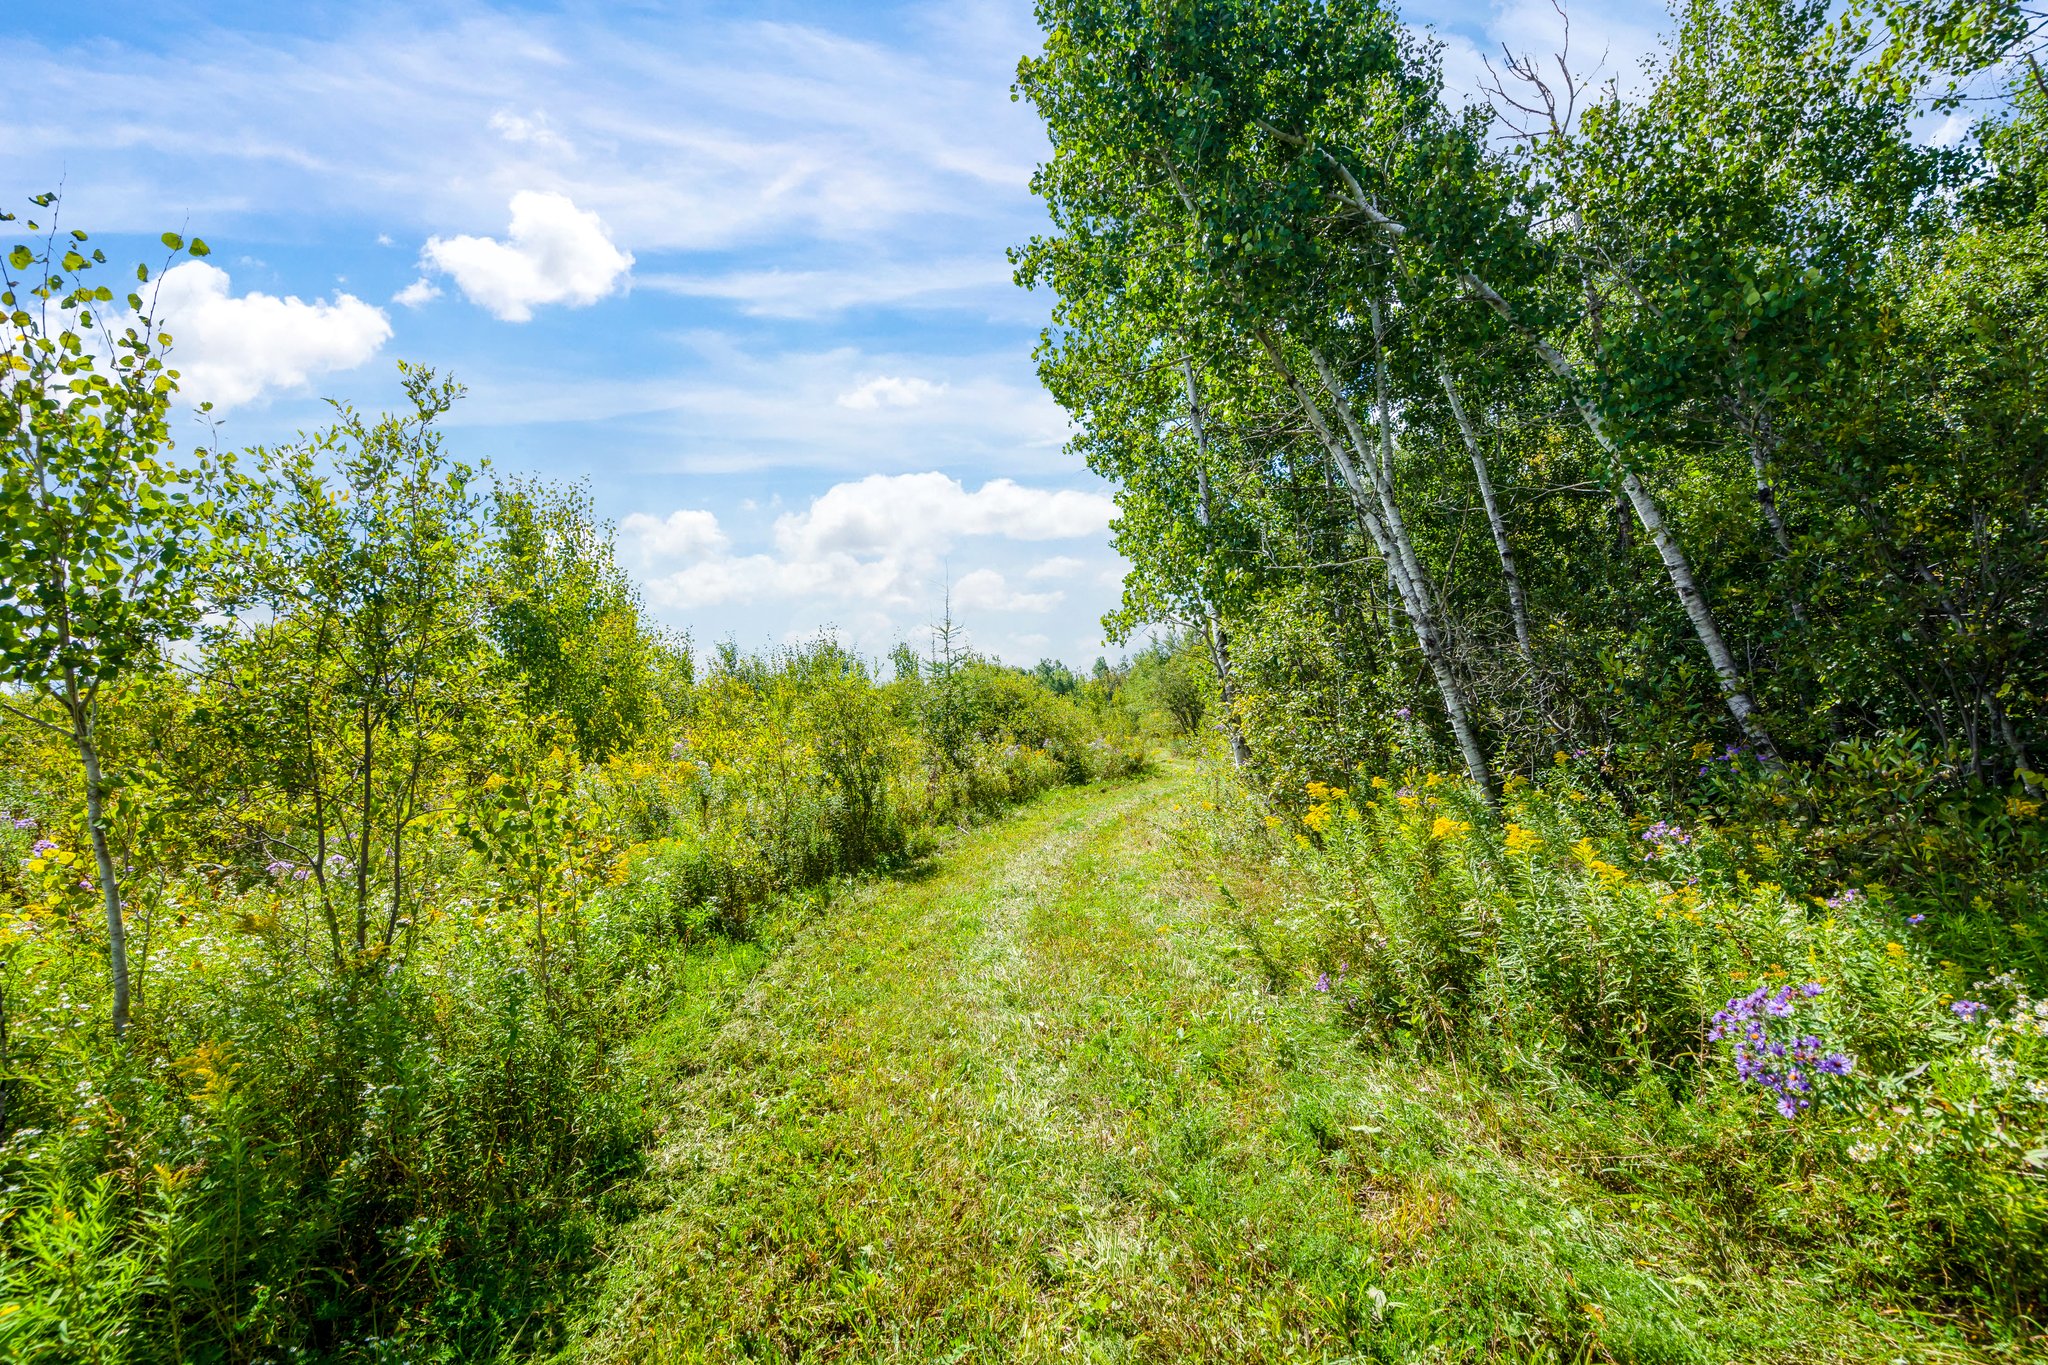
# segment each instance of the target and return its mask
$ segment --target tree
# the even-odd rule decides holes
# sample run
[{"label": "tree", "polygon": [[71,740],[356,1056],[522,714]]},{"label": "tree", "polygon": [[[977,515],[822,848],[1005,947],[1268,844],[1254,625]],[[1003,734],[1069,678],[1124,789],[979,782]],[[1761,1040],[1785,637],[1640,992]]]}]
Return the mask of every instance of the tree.
[{"label": "tree", "polygon": [[588,759],[600,759],[657,730],[677,706],[691,674],[687,642],[668,639],[645,623],[640,596],[615,555],[612,528],[593,515],[587,490],[513,479],[494,490],[491,511],[493,538],[484,577],[491,637],[517,675],[529,715],[561,714],[572,723],[579,751]]},{"label": "tree", "polygon": [[[410,834],[421,821],[437,816],[436,783],[478,745],[472,731],[505,722],[506,669],[488,648],[484,621],[481,506],[474,469],[445,455],[435,424],[462,392],[428,370],[400,364],[411,412],[372,420],[341,404],[334,425],[285,446],[257,451],[265,475],[236,510],[243,533],[226,624],[210,633],[207,666],[219,723],[236,730],[250,789],[267,788],[281,798],[264,833],[271,858],[310,878],[324,916],[336,965],[393,946],[419,891],[408,883]],[[372,908],[382,904],[382,924],[372,928]]]},{"label": "tree", "polygon": [[[198,617],[213,535],[214,493],[226,468],[204,451],[178,462],[167,419],[178,375],[165,364],[172,339],[140,292],[128,292],[124,317],[111,287],[89,279],[107,261],[100,249],[84,255],[85,231],[58,232],[55,196],[42,194],[32,201],[51,216],[48,225],[23,223],[40,241],[11,246],[0,275],[0,524],[0,678],[22,690],[0,706],[38,725],[63,731],[76,752],[83,780],[87,826],[108,933],[114,1031],[124,1034],[129,1022],[130,988],[119,874],[109,846],[109,784],[97,739],[103,690],[120,677],[154,665],[165,643],[183,637]],[[204,257],[205,243],[164,234],[168,251]],[[45,700],[61,719],[61,727],[28,698]],[[137,284],[149,283],[149,269],[137,266]]]}]

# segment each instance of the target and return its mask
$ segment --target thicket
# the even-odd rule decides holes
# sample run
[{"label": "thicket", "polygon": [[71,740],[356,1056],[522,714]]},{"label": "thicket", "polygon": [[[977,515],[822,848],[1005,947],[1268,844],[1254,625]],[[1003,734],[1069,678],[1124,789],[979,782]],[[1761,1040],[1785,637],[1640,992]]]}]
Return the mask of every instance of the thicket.
[{"label": "thicket", "polygon": [[1044,53],[1021,64],[1016,90],[1043,115],[1054,151],[1035,179],[1055,229],[1015,252],[1019,282],[1056,295],[1040,371],[1079,427],[1073,448],[1120,488],[1116,541],[1133,567],[1113,629],[1171,621],[1204,649],[1216,728],[1237,772],[1209,801],[1216,848],[1288,863],[1305,881],[1280,925],[1245,917],[1278,985],[1313,986],[1381,1045],[1445,1054],[1558,1096],[1668,1095],[1673,1167],[1701,1173],[1683,1197],[1752,1251],[2016,1341],[2040,1333],[2048,1299],[2048,886],[2041,772],[2048,594],[2048,202],[2041,197],[2048,122],[2038,9],[2001,0],[1685,0],[1671,45],[1631,92],[1591,80],[1569,53],[1504,56],[1485,99],[1455,110],[1442,90],[1441,49],[1375,0],[1041,0]]},{"label": "thicket", "polygon": [[34,224],[7,258],[0,350],[0,872],[0,1358],[28,1362],[470,1359],[554,1341],[561,1302],[646,1153],[655,1119],[629,1044],[691,994],[741,975],[763,939],[825,904],[845,875],[910,863],[939,831],[1056,785],[1129,773],[1144,764],[1144,740],[1119,713],[1095,710],[948,641],[891,678],[829,639],[756,657],[726,646],[705,661],[650,622],[581,491],[489,477],[446,453],[436,426],[460,388],[405,367],[406,408],[377,417],[338,407],[332,424],[273,449],[174,452],[165,417],[177,389],[168,336],[150,316],[147,267],[122,309],[85,237]]}]

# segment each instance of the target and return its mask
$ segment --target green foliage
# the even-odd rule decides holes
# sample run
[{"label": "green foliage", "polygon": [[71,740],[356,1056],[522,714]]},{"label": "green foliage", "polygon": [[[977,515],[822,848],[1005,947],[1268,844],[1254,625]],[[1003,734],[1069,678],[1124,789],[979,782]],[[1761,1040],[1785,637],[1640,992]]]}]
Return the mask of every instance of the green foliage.
[{"label": "green foliage", "polygon": [[[107,260],[102,251],[80,254],[88,234],[75,229],[59,239],[54,195],[33,201],[52,216],[35,245],[15,243],[0,272],[0,525],[0,685],[18,697],[22,688],[60,711],[83,776],[87,823],[108,932],[114,1028],[125,1030],[131,1001],[120,885],[108,844],[107,786],[96,739],[103,686],[155,663],[166,644],[184,636],[199,615],[201,579],[213,544],[212,495],[228,471],[203,453],[187,464],[176,461],[166,418],[178,375],[164,364],[172,340],[139,294],[128,294],[129,316],[110,315],[116,295],[87,277]],[[9,715],[56,729],[60,722],[12,701],[0,701]],[[164,244],[175,253],[184,243],[168,233]]]},{"label": "green foliage", "polygon": [[495,489],[491,516],[495,550],[488,568],[489,632],[498,649],[522,681],[524,708],[531,714],[559,713],[570,720],[585,758],[601,759],[661,730],[686,691],[692,671],[688,646],[646,626],[638,593],[614,556],[610,528],[595,520],[586,490],[556,488],[514,480]]},{"label": "green foliage", "polygon": [[[1265,860],[1279,855],[1301,872],[1300,889],[1257,941],[1278,977],[1325,992],[1345,1019],[1398,1054],[1446,1057],[1522,1086],[1570,1085],[1618,1097],[1655,1085],[1718,1127],[1752,1125],[1821,1167],[1839,1205],[1821,1214],[1819,1189],[1785,1188],[1784,1219],[1845,1220],[1885,1252],[1846,1261],[1843,1272],[1894,1291],[1942,1299],[2017,1330],[2040,1312],[2047,1292],[2048,1209],[2034,1172],[2047,1157],[2048,1019],[2016,976],[1989,977],[1986,959],[2044,931],[2037,893],[1997,910],[1986,900],[1945,904],[1809,881],[1835,863],[1796,823],[1766,824],[1756,812],[1725,826],[1628,814],[1594,765],[1560,759],[1537,783],[1512,782],[1496,815],[1462,781],[1417,769],[1398,779],[1361,774],[1351,790],[1310,782],[1296,822],[1265,816],[1223,787],[1203,825],[1246,857],[1245,827],[1263,831]],[[1810,1110],[1781,1118],[1766,1091],[1740,1077],[1712,1022],[1740,996],[1816,983],[1797,1024],[1854,1062],[1847,1076],[1819,1078]],[[2039,807],[2014,793],[2012,812],[1971,817],[1933,808],[1902,842],[1948,841],[1942,860],[1959,870],[1971,861],[2026,877],[2038,869]],[[1823,787],[1838,813],[1854,807],[1854,787],[1842,780]],[[1982,1017],[1958,1017],[1956,999],[1980,1001]],[[1809,1242],[1802,1255],[1835,1256],[1824,1242]]]},{"label": "green foliage", "polygon": [[[411,418],[357,419],[264,458],[231,529],[242,537],[231,622],[206,634],[193,668],[109,689],[103,733],[132,867],[128,909],[138,945],[137,1020],[125,1043],[81,1018],[109,989],[104,949],[78,876],[90,864],[56,735],[25,721],[0,729],[10,819],[0,825],[0,998],[6,1005],[0,1156],[0,1339],[10,1360],[468,1359],[559,1344],[566,1302],[649,1150],[648,1078],[628,1046],[705,990],[698,1012],[723,1010],[784,925],[821,909],[848,874],[910,863],[942,828],[1065,783],[1132,771],[1143,752],[1093,742],[1089,715],[1020,672],[963,657],[955,671],[957,749],[929,727],[923,679],[878,684],[868,664],[829,641],[756,659],[723,650],[707,678],[684,685],[661,650],[632,652],[646,676],[570,700],[624,714],[589,713],[597,730],[635,740],[599,763],[583,759],[572,719],[523,709],[564,674],[525,675],[490,630],[509,553],[484,532],[471,472],[439,455],[431,424],[450,388],[413,373]],[[599,613],[560,613],[561,659],[595,659],[623,636]]]}]

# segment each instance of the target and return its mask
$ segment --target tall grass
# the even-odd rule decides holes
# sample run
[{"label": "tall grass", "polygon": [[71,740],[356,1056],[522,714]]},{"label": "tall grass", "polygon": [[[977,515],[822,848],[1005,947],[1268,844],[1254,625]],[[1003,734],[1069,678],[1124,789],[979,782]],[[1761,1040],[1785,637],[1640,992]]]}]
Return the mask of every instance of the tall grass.
[{"label": "tall grass", "polygon": [[80,828],[61,787],[17,777],[0,835],[0,984],[5,990],[4,1142],[0,1142],[0,1358],[30,1362],[475,1359],[554,1343],[564,1300],[650,1142],[649,1076],[630,1061],[632,1041],[695,992],[732,989],[786,919],[827,906],[835,880],[927,852],[938,829],[1054,787],[1142,767],[1143,749],[1017,673],[973,663],[959,672],[965,744],[943,753],[930,734],[931,683],[915,678],[884,685],[844,651],[825,645],[754,659],[731,657],[695,686],[672,728],[605,762],[585,765],[549,720],[509,716],[444,789],[406,864],[422,898],[391,941],[335,961],[307,868],[259,859],[206,822],[158,827],[159,848],[191,851],[136,882],[129,914],[139,960],[136,1023],[123,1043],[105,1028],[105,938],[77,862]]},{"label": "tall grass", "polygon": [[[1460,779],[1422,770],[1395,779],[1361,771],[1348,788],[1310,781],[1282,814],[1220,775],[1195,825],[1210,857],[1280,862],[1293,886],[1278,914],[1246,914],[1243,928],[1279,983],[1320,994],[1375,1045],[1455,1061],[1571,1105],[1573,1097],[1665,1096],[1678,1106],[1662,1171],[1688,1170],[1689,1196],[1737,1242],[1774,1248],[1810,1269],[1941,1312],[1960,1310],[2019,1337],[2039,1331],[2048,1295],[2048,1003],[2039,1002],[2031,946],[2048,927],[2040,897],[2015,893],[2038,883],[2044,832],[2024,792],[1893,805],[1849,789],[1837,772],[1773,779],[1725,796],[1722,819],[1698,806],[1661,815],[1608,784],[1597,761],[1561,760],[1537,781],[1512,780],[1497,811]],[[1860,869],[1894,874],[1839,884],[1842,827],[1897,825],[1918,822],[1919,839],[1868,840],[1854,854]],[[1900,869],[1946,847],[1961,896]]]}]

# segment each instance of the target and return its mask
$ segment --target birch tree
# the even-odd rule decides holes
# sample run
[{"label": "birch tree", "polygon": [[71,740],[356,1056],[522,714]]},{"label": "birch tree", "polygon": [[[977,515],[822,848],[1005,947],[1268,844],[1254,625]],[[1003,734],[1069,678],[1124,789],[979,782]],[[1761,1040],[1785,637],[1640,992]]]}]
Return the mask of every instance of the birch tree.
[{"label": "birch tree", "polygon": [[[0,704],[26,721],[62,733],[78,757],[95,878],[108,938],[112,1027],[122,1035],[130,1022],[130,983],[121,881],[109,844],[112,780],[102,764],[98,724],[107,687],[156,663],[164,645],[185,635],[200,614],[214,510],[209,497],[224,471],[204,450],[178,459],[168,420],[179,376],[165,363],[172,339],[155,315],[148,267],[136,268],[137,287],[121,299],[92,273],[108,264],[83,231],[59,232],[54,195],[34,199],[46,222],[21,221],[32,241],[11,245],[0,272],[0,525],[0,679],[13,687]],[[204,257],[206,244],[165,233],[167,251]]]}]

